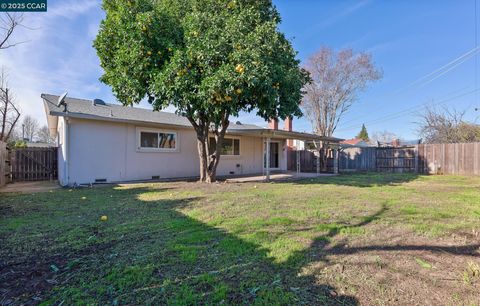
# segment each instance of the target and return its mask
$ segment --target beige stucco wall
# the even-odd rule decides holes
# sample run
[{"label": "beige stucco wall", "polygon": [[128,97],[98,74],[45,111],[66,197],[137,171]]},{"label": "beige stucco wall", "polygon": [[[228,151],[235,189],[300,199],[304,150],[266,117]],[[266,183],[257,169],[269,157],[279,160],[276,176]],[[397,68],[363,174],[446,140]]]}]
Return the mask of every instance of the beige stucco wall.
[{"label": "beige stucco wall", "polygon": [[[98,179],[105,179],[109,182],[151,179],[153,175],[161,178],[171,178],[194,177],[198,176],[199,168],[196,139],[193,129],[176,129],[177,134],[178,148],[177,152],[142,152],[137,149],[137,128],[163,128],[159,126],[138,126],[132,124],[79,119],[68,119],[68,149],[64,148],[58,151],[63,152],[69,152],[64,165],[59,165],[59,178],[67,172],[69,179],[59,179],[62,185],[82,184],[91,183]],[[221,176],[228,175],[255,174],[262,173],[263,151],[262,138],[240,136],[240,156],[222,156],[216,173]],[[279,154],[281,169],[286,170],[285,142],[281,141]]]}]

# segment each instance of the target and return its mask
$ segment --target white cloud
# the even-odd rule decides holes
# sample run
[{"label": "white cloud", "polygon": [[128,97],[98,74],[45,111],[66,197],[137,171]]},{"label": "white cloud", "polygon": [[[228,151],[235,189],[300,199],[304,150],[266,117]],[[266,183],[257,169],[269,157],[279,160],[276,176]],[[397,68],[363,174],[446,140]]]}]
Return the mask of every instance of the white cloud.
[{"label": "white cloud", "polygon": [[86,13],[92,9],[97,8],[101,5],[100,1],[96,0],[86,0],[82,1],[62,1],[61,4],[52,7],[48,9],[49,18],[64,17],[71,19],[75,18],[79,15]]},{"label": "white cloud", "polygon": [[345,18],[353,14],[359,10],[370,4],[373,0],[364,0],[352,5],[348,5],[344,7],[340,10],[336,12],[327,19],[322,22],[319,26],[319,28],[324,28],[328,27]]},{"label": "white cloud", "polygon": [[10,79],[10,85],[15,93],[16,99],[25,115],[29,114],[45,124],[45,116],[40,94],[44,92],[59,94],[67,90],[70,96],[93,98],[100,97],[106,100],[113,100],[110,90],[97,80],[102,73],[92,42],[103,14],[99,0],[91,0],[83,1],[69,0],[67,1],[49,1],[48,11],[44,13],[25,13],[25,19],[24,23],[28,28],[21,28],[15,33],[15,41],[28,41],[12,48],[0,51],[0,65],[7,68]]}]

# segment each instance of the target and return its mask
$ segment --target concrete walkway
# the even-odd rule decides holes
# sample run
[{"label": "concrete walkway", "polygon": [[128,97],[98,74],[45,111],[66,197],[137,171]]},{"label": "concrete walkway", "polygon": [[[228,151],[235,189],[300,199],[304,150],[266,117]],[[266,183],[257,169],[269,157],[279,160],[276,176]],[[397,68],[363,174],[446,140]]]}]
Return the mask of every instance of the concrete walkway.
[{"label": "concrete walkway", "polygon": [[[337,174],[321,173],[319,174],[315,173],[311,173],[299,172],[301,173],[293,172],[286,172],[282,173],[274,173],[270,175],[270,181],[276,181],[297,180],[309,178],[324,177],[334,176]],[[226,182],[233,183],[259,182],[265,181],[266,178],[265,175],[255,175],[253,176],[239,177],[226,179]]]},{"label": "concrete walkway", "polygon": [[57,181],[36,181],[32,182],[19,182],[8,184],[0,188],[0,193],[29,193],[48,192],[52,190],[61,188]]}]

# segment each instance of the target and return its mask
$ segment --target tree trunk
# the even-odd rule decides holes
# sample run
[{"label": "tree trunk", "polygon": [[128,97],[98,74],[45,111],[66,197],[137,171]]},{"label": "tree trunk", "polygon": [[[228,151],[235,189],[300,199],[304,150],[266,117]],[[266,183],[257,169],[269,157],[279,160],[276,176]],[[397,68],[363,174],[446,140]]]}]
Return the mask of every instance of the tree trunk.
[{"label": "tree trunk", "polygon": [[228,117],[229,117],[229,113],[225,111],[222,116],[222,119],[220,125],[216,125],[214,130],[212,132],[214,135],[216,141],[216,145],[212,153],[209,145],[210,131],[210,122],[206,119],[201,119],[197,122],[191,117],[187,117],[197,133],[197,145],[199,160],[200,182],[204,182],[211,183],[216,181],[216,171],[220,159],[220,155],[224,137],[229,124]]},{"label": "tree trunk", "polygon": [[197,145],[199,158],[199,162],[200,170],[199,168],[200,173],[200,177],[199,181],[201,182],[205,182],[206,180],[206,170],[207,158],[207,154],[205,146],[205,140],[200,137],[199,138],[197,134]]},{"label": "tree trunk", "polygon": [[[224,137],[229,124],[228,117],[228,111],[223,116],[223,118],[220,127],[216,127],[215,132],[215,142],[216,144],[214,152],[209,152],[208,159],[208,167],[206,170],[206,182],[211,183],[216,181],[216,172],[218,164],[219,164]],[[217,129],[220,128],[220,131]]]},{"label": "tree trunk", "polygon": [[327,156],[329,143],[322,141],[320,142],[321,152],[321,171],[323,172],[327,172],[328,168],[328,158]]},{"label": "tree trunk", "polygon": [[2,116],[2,127],[0,136],[0,140],[4,141],[9,140],[5,138],[6,130],[6,121],[8,114],[8,106],[9,100],[8,93],[8,89],[4,89],[6,90],[2,90],[4,94],[4,103],[5,105],[4,110]]},{"label": "tree trunk", "polygon": [[216,144],[215,151],[210,153],[208,160],[208,166],[206,170],[206,181],[207,183],[211,183],[216,181],[216,172],[217,168],[220,158],[220,154],[223,142],[224,135],[217,135],[215,136]]}]

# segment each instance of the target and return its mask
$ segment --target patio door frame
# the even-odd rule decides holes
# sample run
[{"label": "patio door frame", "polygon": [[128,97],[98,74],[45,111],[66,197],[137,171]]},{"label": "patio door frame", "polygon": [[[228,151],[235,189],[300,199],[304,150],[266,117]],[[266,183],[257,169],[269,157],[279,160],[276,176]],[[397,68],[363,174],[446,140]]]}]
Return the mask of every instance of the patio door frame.
[{"label": "patio door frame", "polygon": [[[282,147],[281,145],[282,141],[278,140],[272,140],[268,141],[264,139],[263,142],[263,163],[262,163],[264,171],[267,169],[266,164],[266,154],[271,152],[271,145],[272,143],[276,143],[278,147],[278,149],[276,153],[277,154],[277,158],[278,164],[276,168],[269,167],[269,170],[278,171],[276,170],[281,170],[281,166],[280,153],[282,151]],[[271,144],[270,145],[270,150],[267,150],[267,143]],[[271,163],[271,159],[267,159],[270,161]]]}]

